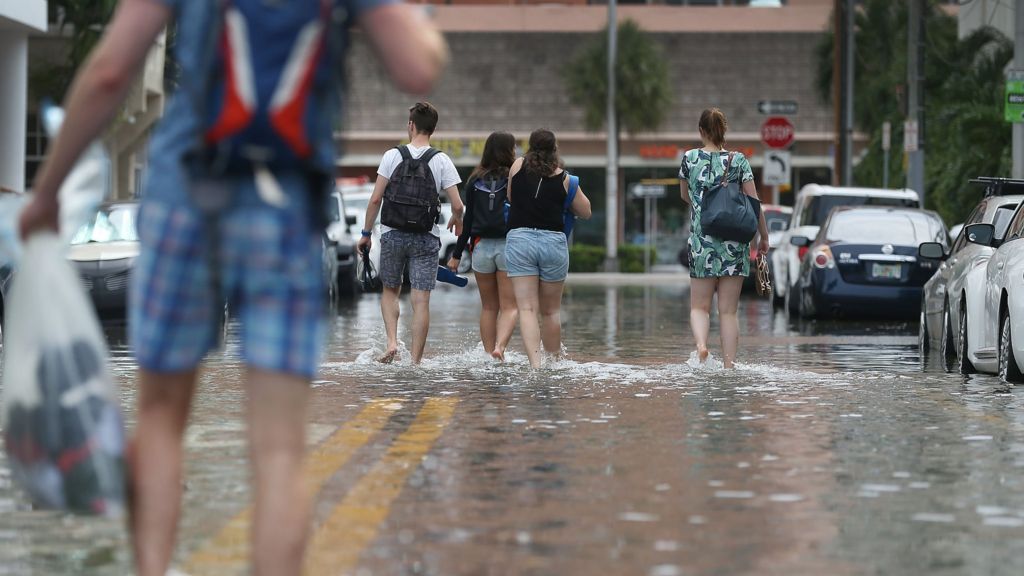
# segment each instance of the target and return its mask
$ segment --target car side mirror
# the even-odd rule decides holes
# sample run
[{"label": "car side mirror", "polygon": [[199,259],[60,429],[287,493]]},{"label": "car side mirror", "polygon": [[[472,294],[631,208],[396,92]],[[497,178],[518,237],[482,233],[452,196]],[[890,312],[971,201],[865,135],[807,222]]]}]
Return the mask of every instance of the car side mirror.
[{"label": "car side mirror", "polygon": [[346,225],[351,226],[357,224],[358,218],[354,215],[346,215],[345,219]]},{"label": "car side mirror", "polygon": [[980,223],[967,226],[964,230],[967,240],[972,243],[988,247],[992,246],[994,241],[995,231],[994,225],[986,223]]},{"label": "car side mirror", "polygon": [[790,238],[790,244],[797,247],[807,247],[811,245],[812,241],[811,239],[805,236],[794,236]]},{"label": "car side mirror", "polygon": [[919,258],[943,261],[947,259],[948,255],[943,244],[936,242],[928,242],[920,244],[918,251]]}]

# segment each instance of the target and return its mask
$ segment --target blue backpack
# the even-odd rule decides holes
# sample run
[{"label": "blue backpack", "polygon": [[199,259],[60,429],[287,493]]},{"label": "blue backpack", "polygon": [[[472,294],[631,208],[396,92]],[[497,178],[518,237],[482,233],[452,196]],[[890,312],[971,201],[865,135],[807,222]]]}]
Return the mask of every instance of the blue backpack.
[{"label": "blue backpack", "polygon": [[[579,177],[566,172],[569,176],[569,187],[565,201],[563,205],[563,231],[568,238],[572,234],[576,221],[576,216],[571,210],[571,206],[573,202],[579,186]],[[511,207],[510,203],[506,200],[504,204],[504,217],[507,224]]]},{"label": "blue backpack", "polygon": [[222,0],[212,3],[217,11],[207,41],[207,73],[198,106],[204,122],[202,140],[206,160],[223,171],[247,170],[257,163],[271,168],[300,166],[310,163],[315,153],[315,134],[328,129],[329,105],[335,73],[337,42],[332,16],[336,0],[294,0],[287,2],[268,2],[264,0]]}]

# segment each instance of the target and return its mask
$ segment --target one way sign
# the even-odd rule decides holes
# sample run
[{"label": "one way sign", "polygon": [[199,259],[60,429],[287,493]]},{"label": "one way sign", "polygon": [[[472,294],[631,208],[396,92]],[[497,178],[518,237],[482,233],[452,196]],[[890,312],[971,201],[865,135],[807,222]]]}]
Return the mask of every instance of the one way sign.
[{"label": "one way sign", "polygon": [[767,186],[785,186],[791,184],[791,153],[787,151],[775,150],[766,150],[765,154],[763,170],[763,184]]}]

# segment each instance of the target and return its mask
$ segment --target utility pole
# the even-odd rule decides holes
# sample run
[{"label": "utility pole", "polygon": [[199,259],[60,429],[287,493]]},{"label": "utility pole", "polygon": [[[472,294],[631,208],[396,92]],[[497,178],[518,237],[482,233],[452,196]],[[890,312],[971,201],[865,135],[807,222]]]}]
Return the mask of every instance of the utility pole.
[{"label": "utility pole", "polygon": [[923,102],[924,36],[925,0],[909,0],[908,23],[908,64],[907,68],[908,100],[906,128],[912,128],[910,137],[906,139],[905,146],[908,156],[907,187],[919,193],[922,206],[925,206],[926,191],[924,187],[924,176],[925,154],[923,148],[924,141]]},{"label": "utility pole", "polygon": [[833,185],[840,185],[842,181],[842,172],[843,164],[842,160],[843,130],[842,84],[844,60],[842,56],[845,37],[842,33],[843,27],[843,10],[844,0],[834,0],[833,13],[833,76],[832,97],[834,109],[834,131],[835,135],[833,145],[833,176],[832,181]]},{"label": "utility pole", "polygon": [[[1014,59],[1013,69],[1017,71],[1024,70],[1024,0],[1017,0],[1015,4]],[[1012,171],[1011,176],[1015,179],[1024,179],[1024,123],[1016,122],[1012,125]]]},{"label": "utility pole", "polygon": [[606,184],[606,249],[605,272],[618,272],[617,248],[618,234],[618,183],[617,122],[615,102],[616,94],[617,29],[616,0],[608,0],[608,54],[607,87],[607,116],[606,121],[607,137]]},{"label": "utility pole", "polygon": [[853,182],[852,176],[853,172],[852,162],[853,150],[854,115],[854,90],[855,68],[854,64],[855,40],[855,16],[856,10],[854,0],[844,0],[845,8],[844,18],[845,22],[844,30],[845,44],[844,57],[845,63],[843,105],[843,152],[842,185],[851,186]]}]

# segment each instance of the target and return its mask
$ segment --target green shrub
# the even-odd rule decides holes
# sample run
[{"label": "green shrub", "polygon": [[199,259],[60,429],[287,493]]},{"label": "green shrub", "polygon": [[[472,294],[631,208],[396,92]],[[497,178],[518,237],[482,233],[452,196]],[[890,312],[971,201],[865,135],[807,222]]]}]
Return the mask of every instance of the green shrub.
[{"label": "green shrub", "polygon": [[574,244],[569,248],[570,266],[570,272],[597,272],[602,270],[606,252],[603,247],[583,244]]},{"label": "green shrub", "polygon": [[[644,254],[647,249],[645,245],[638,245],[628,244],[618,246],[619,266],[620,272],[627,273],[641,273],[645,272],[644,265]],[[657,259],[656,249],[652,246],[650,249],[650,262],[653,266]]]}]

